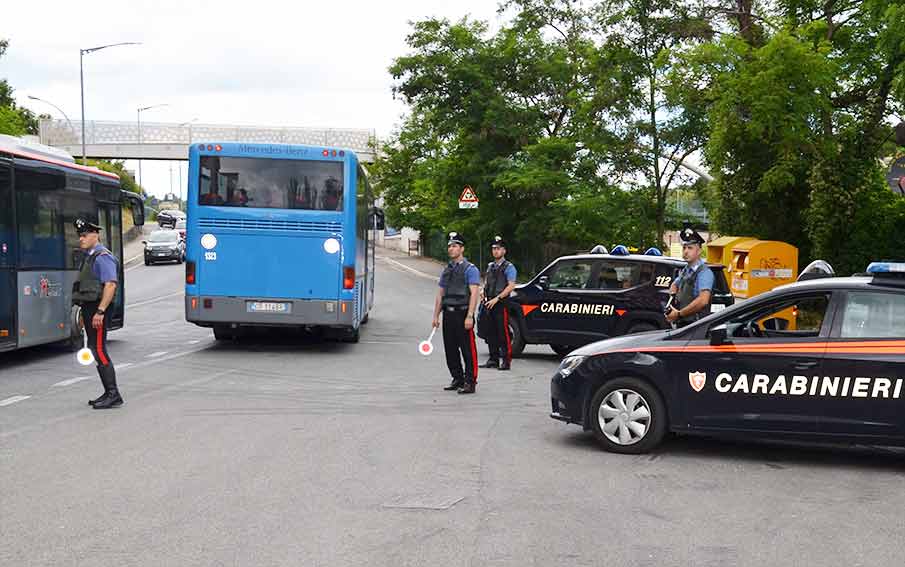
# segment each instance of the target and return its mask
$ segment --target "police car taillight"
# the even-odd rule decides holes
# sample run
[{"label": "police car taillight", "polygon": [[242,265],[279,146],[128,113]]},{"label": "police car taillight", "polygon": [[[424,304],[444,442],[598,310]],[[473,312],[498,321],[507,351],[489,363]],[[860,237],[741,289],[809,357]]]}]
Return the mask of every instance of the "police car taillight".
[{"label": "police car taillight", "polygon": [[355,271],[354,267],[343,267],[343,289],[354,289],[355,285]]}]

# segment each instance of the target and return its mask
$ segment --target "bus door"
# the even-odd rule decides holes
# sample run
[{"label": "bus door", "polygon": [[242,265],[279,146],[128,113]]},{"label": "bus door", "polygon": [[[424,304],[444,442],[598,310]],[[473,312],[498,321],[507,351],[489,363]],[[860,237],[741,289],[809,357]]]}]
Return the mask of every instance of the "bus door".
[{"label": "bus door", "polygon": [[111,314],[110,327],[114,329],[122,328],[124,320],[124,270],[123,265],[125,261],[123,257],[122,230],[122,217],[121,206],[116,203],[99,202],[98,218],[102,231],[101,241],[118,260],[118,280],[117,293],[115,297]]},{"label": "bus door", "polygon": [[17,337],[15,317],[17,296],[16,292],[14,240],[12,189],[12,170],[9,165],[0,163],[0,351],[15,348]]}]

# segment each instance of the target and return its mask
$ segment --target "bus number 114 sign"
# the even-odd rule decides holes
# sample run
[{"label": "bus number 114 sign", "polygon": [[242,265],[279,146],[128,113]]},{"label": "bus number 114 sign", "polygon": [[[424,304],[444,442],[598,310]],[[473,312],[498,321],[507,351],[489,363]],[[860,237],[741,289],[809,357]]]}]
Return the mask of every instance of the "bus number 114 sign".
[{"label": "bus number 114 sign", "polygon": [[466,185],[459,199],[459,209],[474,209],[478,208],[479,202],[474,190],[470,186]]}]

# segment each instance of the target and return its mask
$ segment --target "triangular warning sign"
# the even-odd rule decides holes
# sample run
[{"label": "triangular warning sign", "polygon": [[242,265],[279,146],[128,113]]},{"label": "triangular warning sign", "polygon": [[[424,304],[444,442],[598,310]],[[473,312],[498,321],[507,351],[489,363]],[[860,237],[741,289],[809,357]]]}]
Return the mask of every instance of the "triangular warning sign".
[{"label": "triangular warning sign", "polygon": [[460,202],[478,202],[478,199],[473,189],[469,186],[465,186],[465,187],[459,199]]}]

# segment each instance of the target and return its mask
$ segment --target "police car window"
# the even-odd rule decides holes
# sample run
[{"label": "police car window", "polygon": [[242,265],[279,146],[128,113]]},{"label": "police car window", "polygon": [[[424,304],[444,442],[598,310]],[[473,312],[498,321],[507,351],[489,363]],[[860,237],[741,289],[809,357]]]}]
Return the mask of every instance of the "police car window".
[{"label": "police car window", "polygon": [[344,192],[344,167],[342,162],[303,160],[203,156],[200,163],[199,204],[236,207],[294,209],[342,211]]},{"label": "police car window", "polygon": [[791,298],[759,308],[754,311],[748,311],[726,323],[731,336],[742,338],[803,338],[819,336],[829,304],[829,294]]},{"label": "police car window", "polygon": [[548,286],[551,289],[588,289],[592,268],[592,262],[579,260],[564,260],[557,263],[554,267],[553,273],[549,275]]},{"label": "police car window", "polygon": [[899,294],[876,292],[850,292],[846,299],[840,336],[844,338],[900,338],[905,337],[905,295]]},{"label": "police car window", "polygon": [[652,271],[652,267],[648,264],[633,262],[617,261],[607,260],[601,262],[599,270],[597,274],[595,288],[603,290],[618,290],[630,288],[650,279]]}]

